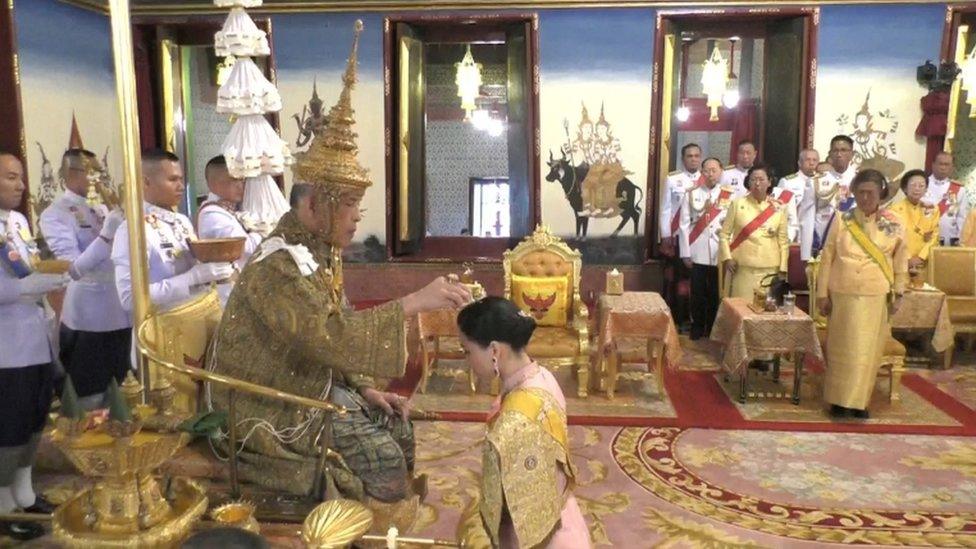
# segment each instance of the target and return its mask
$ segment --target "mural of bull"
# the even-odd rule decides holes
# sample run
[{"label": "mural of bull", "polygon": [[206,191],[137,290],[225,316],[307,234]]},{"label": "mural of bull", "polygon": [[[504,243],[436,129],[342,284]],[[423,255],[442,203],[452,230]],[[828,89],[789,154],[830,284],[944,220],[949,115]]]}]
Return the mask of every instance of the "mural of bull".
[{"label": "mural of bull", "polygon": [[[550,150],[548,165],[550,169],[545,181],[552,182],[559,182],[562,186],[565,195],[574,212],[576,223],[576,237],[585,240],[590,216],[580,214],[584,209],[582,185],[590,168],[585,162],[574,167],[563,151],[560,159],[556,160]],[[621,219],[619,224],[610,236],[616,236],[625,226],[629,221],[633,221],[634,235],[638,235],[638,225],[642,210],[640,204],[643,199],[643,191],[625,176],[617,182],[615,194]]]}]

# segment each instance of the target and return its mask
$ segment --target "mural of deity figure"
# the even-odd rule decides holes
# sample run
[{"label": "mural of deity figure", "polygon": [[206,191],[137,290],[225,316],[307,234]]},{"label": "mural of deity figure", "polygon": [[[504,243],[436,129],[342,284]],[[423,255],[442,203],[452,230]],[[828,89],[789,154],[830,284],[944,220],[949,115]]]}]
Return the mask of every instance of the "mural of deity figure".
[{"label": "mural of deity figure", "polygon": [[904,171],[905,164],[898,159],[894,138],[899,123],[889,109],[872,113],[869,106],[870,94],[869,90],[860,109],[854,116],[852,122],[846,113],[837,119],[841,132],[850,136],[854,142],[854,154],[852,163],[859,168],[872,168],[881,171],[889,180],[893,180]]}]

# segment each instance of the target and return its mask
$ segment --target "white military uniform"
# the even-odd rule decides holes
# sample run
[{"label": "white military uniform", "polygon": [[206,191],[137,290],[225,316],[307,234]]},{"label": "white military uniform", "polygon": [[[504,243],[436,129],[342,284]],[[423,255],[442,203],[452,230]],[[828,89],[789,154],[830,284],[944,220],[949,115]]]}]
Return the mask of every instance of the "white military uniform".
[{"label": "white military uniform", "polygon": [[[186,241],[196,237],[190,220],[182,214],[144,203],[144,216],[149,273],[149,292],[151,301],[164,310],[170,309],[206,289],[206,285],[192,287],[183,279],[174,277],[187,271],[196,264]],[[127,223],[119,227],[113,242],[112,258],[115,268],[117,292],[123,308],[127,310],[132,310],[132,288],[129,252],[129,233]]]},{"label": "white military uniform", "polygon": [[115,274],[111,259],[112,245],[98,237],[108,211],[102,206],[93,208],[88,205],[85,198],[67,189],[40,215],[39,224],[47,244],[58,259],[75,262],[83,253],[86,257],[85,263],[93,267],[79,279],[70,282],[67,289],[61,314],[61,323],[73,330],[89,332],[105,332],[125,329],[131,327],[131,316],[122,308],[115,285]]},{"label": "white military uniform", "polygon": [[804,228],[801,232],[801,258],[805,261],[811,258],[815,240],[821,247],[825,241],[829,227],[833,223],[835,211],[845,212],[852,207],[854,202],[849,190],[850,184],[856,174],[856,168],[852,164],[842,173],[836,172],[833,168],[825,174],[814,177],[811,185],[804,194],[803,202],[800,207],[800,211],[804,212],[800,224]]},{"label": "white military uniform", "polygon": [[[241,220],[241,212],[230,209],[217,195],[210,193],[198,213],[197,233],[201,239],[246,237],[244,251],[240,259],[235,262],[235,265],[240,271],[255,251],[262,240],[262,236],[256,232],[248,232]],[[233,287],[233,282],[225,282],[217,285],[217,289],[222,305],[226,305],[227,300]]]},{"label": "white military uniform", "polygon": [[788,176],[781,178],[777,185],[773,190],[772,196],[780,201],[783,192],[788,191],[793,195],[787,207],[788,223],[788,234],[791,242],[795,242],[799,239],[801,223],[800,216],[800,206],[805,193],[808,187],[812,188],[813,176],[807,176],[799,171]]},{"label": "white military uniform", "polygon": [[[24,298],[19,293],[18,277],[9,269],[5,267],[0,267],[0,369],[14,369],[51,363],[56,356],[54,336],[54,313],[40,302]],[[26,260],[38,252],[26,218],[20,212],[0,210],[0,228],[3,232],[8,246],[15,255]]]},{"label": "white military uniform", "polygon": [[665,183],[665,195],[660,212],[660,218],[659,222],[662,240],[679,235],[677,230],[680,220],[680,209],[681,203],[687,191],[695,187],[699,182],[701,175],[700,171],[690,172],[682,169],[669,173]]},{"label": "white military uniform", "polygon": [[935,205],[940,208],[941,215],[940,222],[940,239],[945,245],[949,245],[951,239],[958,239],[968,214],[970,206],[967,192],[964,186],[960,183],[947,178],[938,181],[933,174],[928,177],[928,189],[921,202]]},{"label": "white military uniform", "polygon": [[745,186],[745,182],[748,174],[748,169],[741,168],[734,164],[724,168],[719,184],[722,186],[730,186],[735,188],[735,194],[732,198],[737,198],[749,193]]},{"label": "white military uniform", "polygon": [[[680,242],[682,258],[690,258],[694,264],[717,266],[719,247],[719,233],[727,213],[728,206],[735,195],[734,187],[717,184],[710,189],[704,185],[699,186],[687,192],[681,206]],[[716,204],[721,210],[711,219],[706,227],[692,243],[691,234],[701,217],[712,210]]]}]

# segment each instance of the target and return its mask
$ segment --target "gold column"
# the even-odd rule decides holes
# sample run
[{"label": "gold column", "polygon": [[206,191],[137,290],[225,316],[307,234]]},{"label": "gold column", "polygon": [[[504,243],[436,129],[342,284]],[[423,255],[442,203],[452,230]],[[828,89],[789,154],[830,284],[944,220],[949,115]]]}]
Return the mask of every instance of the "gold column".
[{"label": "gold column", "polygon": [[[947,117],[947,133],[944,140],[944,151],[951,153],[954,139],[957,121],[959,115],[960,105],[962,95],[961,82],[961,78],[957,77],[952,84],[950,92],[949,109]],[[967,37],[969,28],[968,25],[960,25],[957,30],[956,43],[955,51],[953,55],[953,60],[960,68],[965,61],[966,55]]]},{"label": "gold column", "polygon": [[[117,101],[121,126],[124,193],[124,206],[130,239],[129,244],[133,306],[133,326],[140,326],[149,314],[151,305],[148,288],[148,269],[146,248],[145,227],[143,221],[143,203],[140,144],[135,83],[129,0],[109,0]],[[141,353],[137,353],[137,364],[143,386],[148,390],[148,372]]]}]

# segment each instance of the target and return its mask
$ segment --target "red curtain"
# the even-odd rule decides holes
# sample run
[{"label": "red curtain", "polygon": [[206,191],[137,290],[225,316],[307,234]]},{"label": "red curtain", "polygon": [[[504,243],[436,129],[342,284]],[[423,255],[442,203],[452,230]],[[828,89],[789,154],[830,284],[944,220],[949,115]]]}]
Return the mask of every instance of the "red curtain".
[{"label": "red curtain", "polygon": [[133,37],[133,52],[134,58],[140,144],[143,149],[160,147],[156,125],[156,102],[154,94],[154,82],[153,67],[158,66],[153,61],[153,48],[152,43],[154,32],[152,28],[134,25],[132,29]]},{"label": "red curtain", "polygon": [[947,131],[947,119],[949,104],[949,91],[932,91],[920,100],[922,116],[915,132],[916,137],[927,137],[925,169],[929,171],[936,155],[943,150],[944,142]]},{"label": "red curtain", "polygon": [[734,163],[736,156],[738,143],[748,140],[758,144],[758,138],[756,124],[758,104],[756,99],[742,100],[734,110],[732,110],[733,118],[732,136],[730,146],[730,158]]}]

